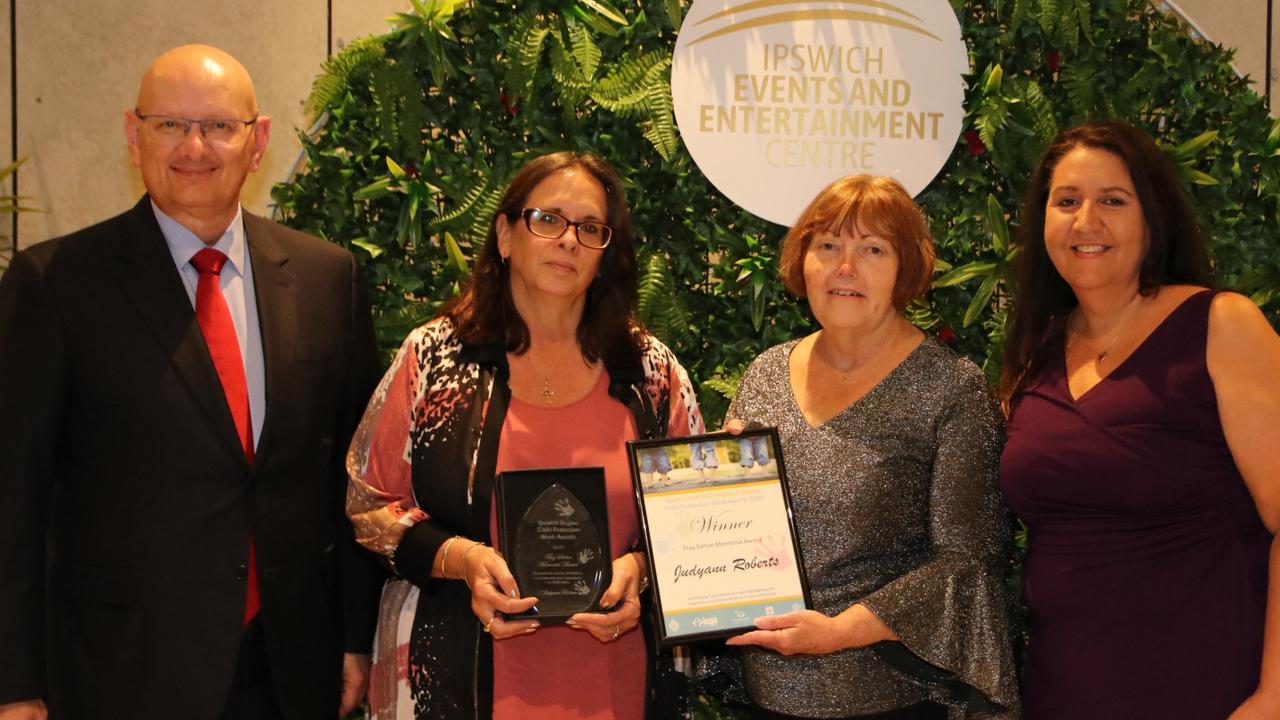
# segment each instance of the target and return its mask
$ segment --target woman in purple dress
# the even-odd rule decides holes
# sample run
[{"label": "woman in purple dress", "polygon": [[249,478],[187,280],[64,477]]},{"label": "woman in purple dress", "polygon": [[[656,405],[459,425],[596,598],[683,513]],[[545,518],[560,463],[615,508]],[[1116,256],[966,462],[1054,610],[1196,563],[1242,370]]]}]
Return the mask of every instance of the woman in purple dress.
[{"label": "woman in purple dress", "polygon": [[1280,526],[1280,341],[1258,308],[1242,295],[1212,292],[1205,244],[1170,161],[1144,132],[1120,122],[1095,122],[1064,132],[1052,143],[1035,171],[1022,215],[1017,299],[1007,340],[1001,387],[1010,416],[1000,478],[1008,503],[1029,527],[1024,589],[1031,617],[1023,683],[1024,713],[1027,720],[1171,718],[1197,720],[1280,718],[1280,553],[1273,539]]}]

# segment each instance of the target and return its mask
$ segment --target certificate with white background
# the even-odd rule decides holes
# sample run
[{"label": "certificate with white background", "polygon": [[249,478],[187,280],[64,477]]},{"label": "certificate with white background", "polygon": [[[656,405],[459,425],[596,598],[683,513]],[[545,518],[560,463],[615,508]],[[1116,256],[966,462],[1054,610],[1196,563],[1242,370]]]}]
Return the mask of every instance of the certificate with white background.
[{"label": "certificate with white background", "polygon": [[775,430],[766,427],[735,436],[723,433],[657,441],[635,441],[628,445],[659,621],[659,642],[668,643],[733,635],[753,629],[757,617],[812,608],[792,517],[784,467]]}]

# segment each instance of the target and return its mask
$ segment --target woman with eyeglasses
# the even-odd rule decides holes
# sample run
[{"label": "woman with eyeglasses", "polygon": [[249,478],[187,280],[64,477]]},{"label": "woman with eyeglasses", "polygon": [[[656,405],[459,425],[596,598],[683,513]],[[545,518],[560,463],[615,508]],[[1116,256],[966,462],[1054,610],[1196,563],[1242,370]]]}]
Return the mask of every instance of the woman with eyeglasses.
[{"label": "woman with eyeglasses", "polygon": [[[638,523],[624,442],[629,439],[701,432],[702,423],[688,378],[670,351],[641,328],[635,316],[636,266],[632,229],[620,179],[608,164],[592,154],[561,152],[536,158],[520,171],[504,193],[468,284],[435,318],[409,335],[370,403],[350,449],[348,510],[360,542],[386,560],[394,575],[383,592],[370,697],[374,718],[635,718],[660,716],[653,691],[656,651],[645,646],[652,634],[638,631],[646,558],[638,548]],[[613,578],[600,603],[608,613],[575,615],[563,626],[506,617],[532,608],[538,598],[522,596],[495,541],[496,520],[491,501],[495,474],[508,470],[588,466],[605,468]]]}]

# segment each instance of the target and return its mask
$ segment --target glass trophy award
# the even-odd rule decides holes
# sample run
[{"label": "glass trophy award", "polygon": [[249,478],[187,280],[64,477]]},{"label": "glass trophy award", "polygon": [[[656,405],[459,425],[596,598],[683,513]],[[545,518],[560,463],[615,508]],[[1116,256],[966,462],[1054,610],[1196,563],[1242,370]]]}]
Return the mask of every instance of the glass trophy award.
[{"label": "glass trophy award", "polygon": [[540,602],[527,612],[510,616],[515,619],[536,619],[546,622],[561,622],[576,613],[600,611],[599,601],[611,579],[611,557],[604,473],[602,468],[566,468],[501,472],[496,481],[499,545],[523,597],[536,596]]}]

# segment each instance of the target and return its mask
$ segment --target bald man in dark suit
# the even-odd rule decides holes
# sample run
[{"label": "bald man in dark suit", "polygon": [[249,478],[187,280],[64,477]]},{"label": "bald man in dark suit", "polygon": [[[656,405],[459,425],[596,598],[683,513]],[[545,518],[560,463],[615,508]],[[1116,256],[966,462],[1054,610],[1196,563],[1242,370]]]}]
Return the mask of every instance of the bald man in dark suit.
[{"label": "bald man in dark suit", "polygon": [[243,211],[238,196],[247,175],[256,170],[269,137],[270,119],[259,114],[250,76],[233,57],[208,46],[183,46],[163,54],[147,71],[124,125],[132,159],[149,193],[123,215],[17,254],[0,282],[0,718],[333,718],[357,705],[365,690],[379,581],[376,568],[358,553],[343,513],[345,449],[378,372],[369,311],[354,258],[345,250]]}]

